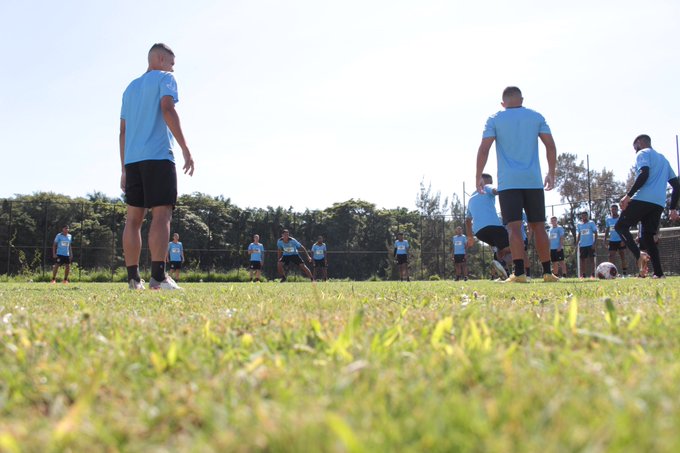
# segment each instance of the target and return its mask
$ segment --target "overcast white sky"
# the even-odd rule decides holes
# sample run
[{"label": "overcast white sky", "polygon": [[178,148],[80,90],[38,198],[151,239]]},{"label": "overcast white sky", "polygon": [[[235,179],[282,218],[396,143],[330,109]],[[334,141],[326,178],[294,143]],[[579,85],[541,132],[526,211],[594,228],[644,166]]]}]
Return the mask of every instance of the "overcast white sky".
[{"label": "overcast white sky", "polygon": [[[611,168],[622,181],[634,161],[633,138],[642,132],[651,135],[654,146],[676,166],[675,135],[680,133],[679,44],[680,2],[671,0],[554,2],[529,0],[476,2],[379,0],[221,1],[10,1],[0,2],[0,126],[4,166],[0,197],[48,190],[79,197],[95,191],[119,196],[118,132],[121,94],[129,82],[146,70],[146,53],[153,42],[165,42],[175,50],[180,102],[177,107],[196,163],[195,177],[179,176],[180,193],[200,192],[228,197],[240,207],[292,206],[296,209],[321,209],[350,198],[359,198],[387,208],[401,206],[414,209],[421,179],[446,196],[473,189],[476,153],[485,119],[500,108],[500,94],[507,84],[522,88],[526,106],[542,112],[551,126],[559,151],[590,156],[591,169]],[[495,155],[493,151],[487,169],[495,174]]]}]

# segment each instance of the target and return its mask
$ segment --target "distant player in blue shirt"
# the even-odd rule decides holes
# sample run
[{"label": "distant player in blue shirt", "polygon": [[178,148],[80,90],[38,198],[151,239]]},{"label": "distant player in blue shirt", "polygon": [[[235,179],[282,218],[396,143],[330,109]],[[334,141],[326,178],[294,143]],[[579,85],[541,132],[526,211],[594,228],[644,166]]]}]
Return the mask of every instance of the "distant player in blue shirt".
[{"label": "distant player in blue shirt", "polygon": [[253,280],[253,276],[255,273],[255,281],[261,281],[261,270],[264,263],[264,259],[265,249],[263,245],[259,242],[260,236],[256,233],[253,237],[253,242],[249,244],[247,251],[248,251],[250,264],[249,265],[250,277],[251,283]]},{"label": "distant player in blue shirt", "polygon": [[148,286],[152,289],[172,290],[181,289],[165,271],[165,257],[170,234],[170,223],[177,196],[177,180],[173,150],[174,140],[180,146],[184,160],[184,172],[193,175],[194,161],[184,138],[175,105],[178,101],[177,84],[172,74],[176,56],[167,45],[160,43],[153,45],[148,53],[148,67],[146,72],[129,84],[123,95],[120,117],[120,128],[119,141],[121,165],[121,188],[124,192],[127,209],[126,221],[123,236],[123,248],[130,289],[140,290],[144,288],[138,269],[142,245],[141,228],[148,209],[152,210],[152,218],[148,238],[148,244],[151,255],[151,279]]},{"label": "distant player in blue shirt", "polygon": [[410,246],[407,240],[404,239],[403,233],[397,233],[397,239],[394,244],[394,251],[393,255],[397,260],[397,264],[399,271],[400,281],[410,281],[409,273],[408,268],[408,253]]},{"label": "distant player in blue shirt", "polygon": [[69,283],[70,264],[73,256],[71,247],[72,241],[72,236],[69,232],[69,225],[63,225],[62,232],[57,234],[54,240],[52,248],[52,255],[54,260],[53,273],[51,283],[56,283],[56,276],[60,265],[64,265],[64,278],[63,283]]},{"label": "distant player in blue shirt", "polygon": [[[498,196],[504,223],[508,228],[514,266],[514,274],[509,277],[508,282],[528,283],[525,271],[521,231],[522,211],[526,212],[530,229],[534,235],[536,248],[543,268],[543,281],[548,282],[560,281],[551,271],[549,242],[545,227],[545,197],[544,190],[552,190],[555,184],[555,171],[557,159],[555,143],[550,129],[544,117],[537,112],[523,107],[523,98],[520,89],[516,87],[508,87],[503,91],[502,106],[506,109],[488,117],[478,151],[475,179],[479,193],[484,191],[485,184],[482,174],[487,162],[491,146],[495,141],[498,172]],[[548,165],[548,175],[542,180],[538,149],[538,139],[545,145]]]},{"label": "distant player in blue shirt", "polygon": [[468,270],[466,261],[467,239],[463,232],[462,226],[457,226],[455,230],[455,234],[452,239],[453,259],[455,267],[455,281],[459,281],[461,278],[466,282],[468,279]]},{"label": "distant player in blue shirt", "polygon": [[492,175],[484,173],[482,177],[485,184],[482,192],[477,191],[469,198],[466,216],[467,247],[472,247],[474,243],[474,236],[496,249],[497,260],[492,262],[495,271],[506,279],[508,275],[506,267],[511,257],[508,232],[497,215],[495,203],[496,191],[491,185],[493,181]]},{"label": "distant player in blue shirt", "polygon": [[577,243],[579,248],[579,252],[581,272],[581,277],[586,279],[586,275],[590,275],[593,279],[595,276],[595,245],[597,240],[598,232],[595,222],[589,219],[589,216],[587,212],[581,212],[581,222],[576,225],[577,233]]},{"label": "distant player in blue shirt", "polygon": [[174,232],[172,241],[168,243],[167,253],[166,251],[165,261],[169,263],[170,270],[169,274],[174,280],[178,281],[183,262],[185,261],[183,249],[183,244],[179,240],[179,234]]},{"label": "distant player in blue shirt", "polygon": [[[679,215],[677,209],[680,192],[680,182],[666,158],[651,147],[651,138],[645,134],[637,136],[633,143],[636,154],[636,165],[637,177],[632,187],[620,202],[623,211],[614,228],[637,259],[641,277],[646,276],[647,261],[651,258],[655,279],[664,277],[658,248],[654,240],[654,233],[658,230],[661,215],[666,204],[666,189],[669,184],[672,188],[672,193],[669,205],[671,220],[676,221]],[[630,232],[630,227],[641,221],[641,229],[644,233],[641,239],[641,244],[648,252],[641,253]]]},{"label": "distant player in blue shirt", "polygon": [[320,272],[322,275],[323,281],[327,281],[327,247],[324,241],[323,236],[318,236],[317,240],[311,247],[313,259],[314,276],[318,281],[318,273]]},{"label": "distant player in blue shirt", "polygon": [[[557,275],[561,277],[566,277],[567,273],[566,268],[566,264],[564,260],[564,245],[565,231],[563,227],[558,225],[558,220],[556,216],[552,216],[551,219],[551,226],[548,232],[550,242],[551,258],[553,269],[553,274]],[[561,274],[559,271],[561,267]]]},{"label": "distant player in blue shirt", "polygon": [[281,276],[281,282],[285,282],[287,278],[284,268],[284,265],[293,264],[297,265],[311,281],[314,281],[314,277],[308,267],[303,262],[297,250],[302,249],[306,256],[308,262],[311,263],[312,259],[304,246],[294,238],[290,237],[289,230],[285,229],[282,233],[282,237],[277,242],[277,249],[278,261],[277,265],[278,271]]},{"label": "distant player in blue shirt", "polygon": [[626,246],[619,234],[615,231],[615,226],[619,219],[619,208],[617,204],[612,204],[610,207],[611,216],[607,217],[605,221],[605,242],[608,246],[608,258],[610,262],[614,263],[618,251],[621,263],[622,275],[627,275],[627,262],[625,254]]}]

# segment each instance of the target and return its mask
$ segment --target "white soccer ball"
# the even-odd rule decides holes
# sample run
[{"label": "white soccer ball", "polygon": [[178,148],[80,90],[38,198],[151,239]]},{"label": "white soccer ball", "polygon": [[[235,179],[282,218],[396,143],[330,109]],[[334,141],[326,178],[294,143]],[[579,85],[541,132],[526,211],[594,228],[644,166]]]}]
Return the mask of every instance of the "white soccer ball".
[{"label": "white soccer ball", "polygon": [[596,274],[597,278],[602,279],[613,279],[617,277],[618,271],[616,267],[613,263],[609,262],[602,262],[597,266],[596,270]]}]

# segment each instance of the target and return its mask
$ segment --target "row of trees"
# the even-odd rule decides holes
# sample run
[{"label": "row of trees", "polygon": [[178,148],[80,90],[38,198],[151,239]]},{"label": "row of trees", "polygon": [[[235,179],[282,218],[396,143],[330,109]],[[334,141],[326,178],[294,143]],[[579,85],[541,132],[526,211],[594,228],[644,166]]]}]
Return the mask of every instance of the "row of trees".
[{"label": "row of trees", "polygon": [[[324,235],[329,248],[333,276],[364,280],[371,277],[390,278],[397,274],[391,256],[395,233],[402,231],[412,245],[411,263],[412,271],[423,277],[434,275],[447,276],[451,274],[450,249],[455,227],[464,224],[466,194],[462,200],[456,195],[442,200],[441,194],[422,182],[415,201],[416,210],[406,208],[382,209],[367,201],[353,199],[337,203],[325,209],[296,212],[290,207],[240,208],[227,198],[197,193],[181,196],[173,218],[172,230],[179,233],[186,249],[190,267],[211,271],[221,271],[242,266],[248,261],[245,251],[254,233],[258,233],[269,252],[265,264],[265,273],[274,276],[275,244],[283,228],[291,229],[291,234],[307,246],[312,245],[318,235]],[[80,199],[52,193],[36,193],[3,200],[0,215],[0,274],[36,270],[49,264],[49,253],[54,236],[65,222],[71,224],[76,259],[82,268],[115,268],[123,266],[121,239],[126,209],[122,200],[109,198],[101,193],[94,193]],[[563,201],[560,221],[574,235],[579,212],[587,210],[598,224],[603,225],[611,202],[619,199],[631,183],[631,174],[626,183],[615,180],[613,173],[605,169],[588,173],[582,161],[572,154],[561,154],[558,159],[557,186]],[[486,248],[477,245],[472,251],[469,264],[473,273],[482,275],[490,254]],[[145,222],[144,236],[149,223]],[[141,259],[148,262],[146,253]]]}]

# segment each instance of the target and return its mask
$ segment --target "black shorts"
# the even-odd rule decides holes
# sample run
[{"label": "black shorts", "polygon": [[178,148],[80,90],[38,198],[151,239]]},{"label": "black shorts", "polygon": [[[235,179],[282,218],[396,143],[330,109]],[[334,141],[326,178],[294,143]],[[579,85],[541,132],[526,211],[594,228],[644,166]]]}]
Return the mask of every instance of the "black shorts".
[{"label": "black shorts", "polygon": [[625,243],[622,241],[609,241],[609,245],[608,250],[611,251],[617,251],[623,249],[627,248],[626,247]]},{"label": "black shorts", "polygon": [[465,259],[466,255],[464,254],[454,254],[454,263],[465,263]]},{"label": "black shorts", "polygon": [[57,255],[55,259],[54,260],[56,265],[69,265],[71,262],[71,257],[69,256]]},{"label": "black shorts", "polygon": [[182,268],[182,262],[180,261],[170,261],[169,264],[169,268],[172,270],[181,270]]},{"label": "black shorts", "polygon": [[314,267],[318,267],[323,268],[321,267],[326,267],[325,260],[325,259],[318,260],[314,259],[313,261]]},{"label": "black shorts", "polygon": [[650,234],[656,235],[659,229],[660,219],[663,212],[663,207],[649,202],[635,200],[631,200],[627,208],[621,214],[615,227],[620,236],[622,231],[628,231],[639,222],[641,223],[641,230],[643,238]]},{"label": "black shorts", "polygon": [[506,225],[511,222],[522,220],[522,210],[526,213],[528,223],[545,223],[545,194],[543,189],[509,189],[498,192],[499,202],[503,219],[503,223]]},{"label": "black shorts", "polygon": [[396,254],[397,264],[404,264],[408,263],[408,255],[406,254]]},{"label": "black shorts", "polygon": [[175,207],[177,199],[177,178],[175,166],[173,162],[166,160],[148,160],[125,165],[126,177],[125,200],[128,205],[135,207],[150,208],[169,205]]},{"label": "black shorts", "polygon": [[553,249],[551,249],[551,262],[559,262],[564,261],[564,249],[559,250]]},{"label": "black shorts", "polygon": [[579,255],[581,259],[587,258],[594,257],[594,251],[593,246],[587,246],[583,247],[579,247]]},{"label": "black shorts", "polygon": [[499,251],[509,247],[509,240],[508,233],[505,227],[501,226],[488,226],[481,229],[476,233],[476,237],[480,240],[490,245],[491,246],[496,247]]},{"label": "black shorts", "polygon": [[262,264],[261,261],[250,261],[250,266],[248,267],[252,270],[259,270],[262,268]]},{"label": "black shorts", "polygon": [[303,264],[303,262],[299,255],[283,255],[280,259],[280,261],[284,264],[294,264],[299,265]]}]

